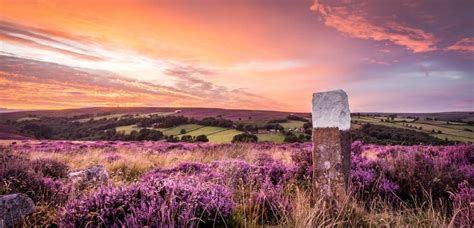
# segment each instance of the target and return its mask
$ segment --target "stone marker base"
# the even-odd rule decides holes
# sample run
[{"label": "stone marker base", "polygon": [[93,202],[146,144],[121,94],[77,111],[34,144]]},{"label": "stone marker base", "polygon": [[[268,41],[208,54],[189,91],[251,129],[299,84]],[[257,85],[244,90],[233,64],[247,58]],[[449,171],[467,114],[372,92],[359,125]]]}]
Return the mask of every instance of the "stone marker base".
[{"label": "stone marker base", "polygon": [[337,128],[314,128],[312,133],[313,141],[313,184],[315,197],[323,197],[327,201],[339,203],[345,202],[348,195],[348,187],[350,174],[351,154],[351,135],[349,131],[342,131]]}]

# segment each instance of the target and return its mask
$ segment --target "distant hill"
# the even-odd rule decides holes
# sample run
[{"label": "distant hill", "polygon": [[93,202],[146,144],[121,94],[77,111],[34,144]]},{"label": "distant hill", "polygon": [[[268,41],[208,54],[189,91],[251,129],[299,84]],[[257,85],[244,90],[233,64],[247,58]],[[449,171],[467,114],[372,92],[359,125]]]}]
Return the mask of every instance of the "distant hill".
[{"label": "distant hill", "polygon": [[393,115],[397,115],[398,117],[411,118],[409,117],[424,119],[428,118],[440,120],[438,121],[453,121],[451,122],[461,121],[465,122],[474,121],[474,111],[470,112],[450,112],[428,113],[384,113],[380,112],[380,113],[376,112],[368,113],[361,112],[362,115],[380,115],[384,116]]},{"label": "distant hill", "polygon": [[23,111],[24,110],[16,109],[1,108],[0,109],[0,113],[4,113],[15,112]]},{"label": "distant hill", "polygon": [[[258,135],[262,141],[282,142],[289,131],[295,131],[295,135],[303,139],[311,138],[311,126],[305,124],[311,117],[311,113],[297,113],[276,111],[183,107],[93,107],[87,108],[56,110],[34,110],[10,112],[11,110],[0,112],[0,139],[23,139],[31,137],[39,138],[72,139],[96,139],[111,138],[105,134],[107,130],[113,136],[120,135],[112,132],[122,132],[127,134],[144,129],[156,128],[166,135],[178,136],[187,134],[193,136],[201,134],[209,136],[210,141],[219,142],[230,142],[233,136],[242,132],[249,131]],[[393,128],[409,130],[430,135],[439,139],[463,142],[474,142],[474,127],[471,121],[474,121],[474,112],[447,112],[443,113],[353,113],[352,122],[352,128],[357,129],[368,123]],[[168,126],[155,127],[154,124],[160,121],[164,122],[164,117],[168,118]],[[287,132],[276,131],[276,123]],[[388,133],[398,134],[400,130],[392,129]],[[214,117],[215,120],[202,120],[207,117]],[[188,117],[184,122],[180,116]]]},{"label": "distant hill", "polygon": [[220,116],[223,118],[232,120],[245,119],[262,120],[266,120],[284,118],[289,115],[292,114],[300,116],[309,117],[310,113],[298,113],[274,111],[256,110],[243,110],[212,108],[177,107],[94,107],[92,108],[66,109],[62,110],[47,110],[25,111],[16,112],[0,113],[0,120],[13,119],[17,119],[31,116],[42,117],[70,117],[88,114],[95,114],[109,112],[120,114],[139,114],[159,112],[177,112],[177,114],[192,118],[201,119],[205,117],[213,117]]}]

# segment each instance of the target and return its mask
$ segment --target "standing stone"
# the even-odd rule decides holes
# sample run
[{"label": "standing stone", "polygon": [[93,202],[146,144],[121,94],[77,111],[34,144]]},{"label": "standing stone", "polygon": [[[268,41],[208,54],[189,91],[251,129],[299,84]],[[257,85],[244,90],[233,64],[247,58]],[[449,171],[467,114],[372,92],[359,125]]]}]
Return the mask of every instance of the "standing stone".
[{"label": "standing stone", "polygon": [[18,193],[16,194],[4,195],[0,196],[0,227],[13,227],[19,223],[25,216],[31,214],[34,210],[34,204],[33,200],[26,195],[22,193]]},{"label": "standing stone", "polygon": [[347,94],[342,90],[335,90],[326,92],[314,93],[312,102],[313,138],[313,181],[315,189],[315,193],[329,201],[340,201],[346,199],[350,173],[351,153],[350,154],[351,144],[351,136],[349,131],[351,124],[351,120]]}]

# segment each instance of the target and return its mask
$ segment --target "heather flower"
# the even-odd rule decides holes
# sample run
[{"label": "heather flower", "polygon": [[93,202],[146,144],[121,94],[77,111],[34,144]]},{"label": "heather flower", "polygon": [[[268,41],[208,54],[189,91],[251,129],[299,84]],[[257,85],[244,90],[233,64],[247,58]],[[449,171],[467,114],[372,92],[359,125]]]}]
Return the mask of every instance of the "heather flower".
[{"label": "heather flower", "polygon": [[194,227],[200,224],[218,224],[224,222],[231,212],[234,206],[229,189],[225,186],[203,181],[199,178],[192,176],[181,176],[177,178],[171,177],[166,178],[150,176],[146,181],[140,182],[127,187],[101,188],[97,192],[70,203],[66,207],[61,222],[63,226],[68,227],[77,226],[81,227],[86,226],[142,226],[161,227],[165,226]]}]

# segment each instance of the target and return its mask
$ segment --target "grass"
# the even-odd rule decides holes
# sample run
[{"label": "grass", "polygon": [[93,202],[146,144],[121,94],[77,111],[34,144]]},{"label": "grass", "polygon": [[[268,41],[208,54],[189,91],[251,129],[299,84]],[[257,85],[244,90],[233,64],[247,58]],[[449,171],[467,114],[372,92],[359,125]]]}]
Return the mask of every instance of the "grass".
[{"label": "grass", "polygon": [[[310,189],[304,189],[295,184],[287,184],[284,196],[290,203],[292,210],[288,213],[283,214],[279,220],[280,224],[271,227],[449,227],[451,220],[442,210],[433,208],[432,202],[425,202],[425,205],[419,207],[394,209],[384,202],[376,198],[371,200],[369,207],[365,206],[367,202],[360,202],[349,197],[350,200],[339,202],[337,207],[328,204],[317,196],[312,202],[313,194]],[[133,150],[123,149],[113,152],[117,159],[112,160],[108,159],[109,152],[103,149],[92,149],[79,153],[61,153],[39,152],[25,154],[31,159],[49,158],[64,162],[74,169],[80,169],[99,164],[104,165],[110,174],[113,185],[118,186],[130,183],[138,179],[141,175],[154,168],[167,168],[175,166],[182,162],[192,162],[209,163],[216,160],[235,159],[240,159],[250,162],[255,162],[259,155],[264,154],[290,165],[291,160],[291,151],[279,149],[258,150],[248,145],[239,144],[232,147],[216,150],[181,151],[175,148],[165,153],[148,153],[137,148]],[[241,185],[241,192],[236,192],[236,207],[232,224],[225,224],[231,227],[263,227],[258,221],[260,215],[246,203],[252,187]],[[40,205],[35,215],[28,219],[29,225],[47,224],[48,220],[54,220],[58,215],[59,211],[55,208]],[[46,221],[35,221],[34,218]]]},{"label": "grass", "polygon": [[141,128],[134,124],[135,125],[130,125],[117,127],[115,128],[116,132],[122,132],[127,135],[131,133],[131,132],[135,130],[135,131],[139,131]]},{"label": "grass", "polygon": [[168,135],[181,135],[181,131],[182,129],[186,130],[186,134],[194,130],[204,127],[205,126],[194,124],[183,124],[185,125],[180,125],[172,128],[162,129],[157,129],[163,132],[163,134]]},{"label": "grass", "polygon": [[189,135],[193,136],[204,135],[208,136],[215,133],[222,132],[230,129],[226,128],[218,127],[206,126],[205,126],[191,131],[186,133],[185,135]]},{"label": "grass", "polygon": [[262,134],[256,134],[258,138],[259,142],[270,142],[279,143],[283,143],[284,141],[285,136],[281,134],[277,133],[264,133]]},{"label": "grass", "polygon": [[291,129],[298,128],[302,128],[305,122],[301,121],[293,120],[289,120],[286,122],[280,123],[281,126],[283,126],[283,128],[288,129],[293,128]]},{"label": "grass", "polygon": [[231,142],[234,136],[238,134],[243,133],[241,132],[233,129],[230,129],[226,130],[207,135],[208,138],[210,143],[227,143]]}]

